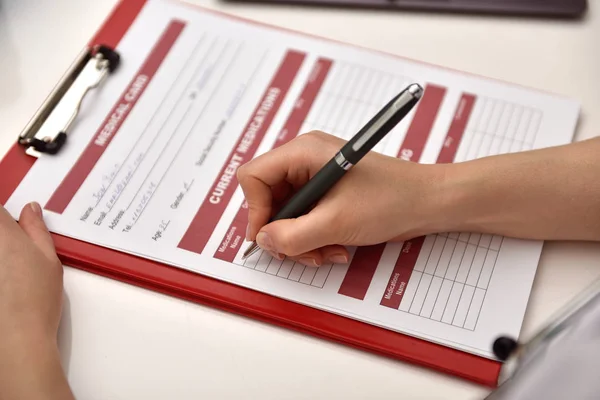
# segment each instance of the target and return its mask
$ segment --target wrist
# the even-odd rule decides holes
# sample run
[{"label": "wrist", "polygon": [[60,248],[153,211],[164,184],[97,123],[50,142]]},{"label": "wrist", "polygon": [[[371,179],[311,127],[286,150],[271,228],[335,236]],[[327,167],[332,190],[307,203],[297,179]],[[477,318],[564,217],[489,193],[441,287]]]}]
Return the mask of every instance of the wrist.
[{"label": "wrist", "polygon": [[410,176],[417,179],[409,185],[405,182],[400,182],[398,193],[399,199],[406,199],[407,187],[415,188],[410,197],[412,204],[409,223],[407,224],[405,211],[400,210],[397,220],[401,221],[401,238],[422,236],[435,233],[459,231],[463,227],[468,216],[468,209],[465,205],[465,199],[477,195],[471,192],[470,185],[464,183],[471,178],[464,175],[464,171],[457,169],[455,164],[412,164],[411,170],[406,170],[407,166],[402,161],[399,165],[403,172],[400,176]]},{"label": "wrist", "polygon": [[486,227],[490,226],[492,216],[487,208],[492,198],[498,200],[499,192],[494,190],[494,182],[485,178],[485,167],[474,161],[462,163],[438,165],[440,169],[439,185],[435,188],[438,192],[437,196],[440,200],[436,212],[440,232],[479,232]]},{"label": "wrist", "polygon": [[459,197],[457,190],[456,178],[453,164],[435,164],[424,167],[427,168],[423,185],[425,189],[425,193],[422,199],[421,209],[423,226],[419,235],[424,235],[443,232],[450,232],[456,229],[460,219],[456,214],[462,214]]}]

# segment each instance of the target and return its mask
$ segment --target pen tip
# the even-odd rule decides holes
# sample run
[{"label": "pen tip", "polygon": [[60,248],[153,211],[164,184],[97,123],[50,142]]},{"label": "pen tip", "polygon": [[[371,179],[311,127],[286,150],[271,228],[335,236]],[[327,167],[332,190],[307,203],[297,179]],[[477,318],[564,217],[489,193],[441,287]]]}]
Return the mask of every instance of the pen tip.
[{"label": "pen tip", "polygon": [[252,255],[258,251],[259,247],[256,243],[257,242],[253,242],[246,250],[243,254],[242,256],[242,260],[244,260]]}]

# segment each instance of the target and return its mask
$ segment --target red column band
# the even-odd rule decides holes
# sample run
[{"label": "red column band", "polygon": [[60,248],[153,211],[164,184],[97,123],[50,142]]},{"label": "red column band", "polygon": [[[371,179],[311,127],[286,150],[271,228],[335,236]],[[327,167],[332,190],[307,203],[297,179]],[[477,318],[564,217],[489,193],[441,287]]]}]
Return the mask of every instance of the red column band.
[{"label": "red column band", "polygon": [[236,171],[239,166],[252,159],[295,78],[305,58],[305,53],[289,51],[285,56],[276,73],[267,87],[246,126],[228,158],[187,230],[178,245],[179,248],[198,253],[202,253],[226,207],[238,185]]},{"label": "red column band", "polygon": [[435,85],[428,84],[425,87],[423,96],[418,105],[401,147],[398,153],[398,157],[405,160],[418,162],[421,156],[432,129],[446,92],[446,88]]},{"label": "red column band", "polygon": [[126,5],[125,3],[120,1],[116,6],[89,43],[92,46],[102,44],[116,47],[122,38],[127,32],[131,26],[131,25],[147,2],[147,0],[128,0]]},{"label": "red column band", "polygon": [[[425,237],[420,237],[405,242],[395,265],[380,303],[383,306],[398,309],[402,300],[411,275],[416,263],[424,242]],[[437,163],[449,163],[454,161],[459,146],[474,106],[475,100],[475,96],[463,93],[457,107],[442,148],[438,156]]]},{"label": "red column band", "polygon": [[384,306],[398,309],[402,299],[423,244],[425,237],[419,237],[405,242],[394,268],[380,304]]},{"label": "red column band", "polygon": [[[301,127],[309,112],[319,92],[332,65],[332,61],[327,59],[321,58],[316,63],[302,92],[296,102],[289,116],[275,142],[273,148],[276,148],[286,143],[298,135]],[[244,201],[228,230],[215,253],[214,257],[225,261],[232,262],[244,241],[246,227],[248,223],[248,212],[247,203]]]},{"label": "red column band", "polygon": [[454,159],[473,109],[475,101],[475,96],[468,94],[463,94],[459,102],[453,119],[442,148],[437,159],[437,163],[452,163]]},{"label": "red column band", "polygon": [[386,245],[383,243],[378,245],[358,247],[353,257],[342,283],[337,293],[357,299],[363,300],[366,294],[378,265]]},{"label": "red column band", "polygon": [[185,23],[178,21],[172,21],[167,27],[143,64],[95,134],[92,139],[69,172],[50,198],[45,206],[47,210],[62,214],[100,158],[148,86],[151,80],[184,28]]},{"label": "red column band", "polygon": [[[432,129],[447,90],[443,87],[426,84],[423,97],[418,104],[413,118],[398,153],[398,157],[406,160],[419,161]],[[385,243],[365,249],[358,248],[349,266],[338,293],[361,300],[365,297],[385,248]]]}]

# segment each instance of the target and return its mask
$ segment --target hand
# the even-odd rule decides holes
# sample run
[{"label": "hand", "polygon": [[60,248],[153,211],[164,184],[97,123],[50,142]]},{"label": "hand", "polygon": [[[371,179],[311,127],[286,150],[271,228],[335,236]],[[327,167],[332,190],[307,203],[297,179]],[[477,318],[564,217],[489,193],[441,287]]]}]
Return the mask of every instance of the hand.
[{"label": "hand", "polygon": [[55,251],[52,239],[44,223],[40,206],[34,203],[23,207],[18,223],[0,206],[0,390],[0,398],[62,398],[70,398],[70,394],[63,375],[57,345],[57,333],[62,309],[63,269]]},{"label": "hand", "polygon": [[248,240],[256,240],[258,245],[280,259],[287,256],[306,265],[317,266],[327,261],[341,263],[348,262],[348,252],[344,246],[361,246],[416,237],[438,229],[442,222],[436,220],[435,205],[438,184],[443,176],[441,166],[416,164],[372,152],[363,158],[309,213],[296,219],[268,222],[278,209],[296,190],[304,185],[344,144],[344,140],[319,132],[312,132],[301,136],[282,146],[258,157],[238,169],[238,179],[245,195],[249,209]]}]

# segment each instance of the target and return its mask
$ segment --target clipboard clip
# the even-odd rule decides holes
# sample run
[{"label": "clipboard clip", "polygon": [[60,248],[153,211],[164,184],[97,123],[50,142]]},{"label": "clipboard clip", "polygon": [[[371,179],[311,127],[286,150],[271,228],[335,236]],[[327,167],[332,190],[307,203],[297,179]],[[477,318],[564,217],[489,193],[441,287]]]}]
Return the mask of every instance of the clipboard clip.
[{"label": "clipboard clip", "polygon": [[[67,139],[67,135],[79,112],[82,102],[89,91],[99,86],[109,74],[115,71],[120,62],[120,56],[113,48],[102,45],[88,47],[83,50],[69,68],[19,136],[18,143],[26,147],[26,153],[31,156],[39,157],[41,153],[55,155],[62,148]],[[66,93],[75,86],[81,74],[84,70],[93,76],[91,82],[83,85],[81,92],[76,98],[73,107],[70,112],[63,115],[54,116],[53,113],[61,102]],[[52,114],[53,119],[58,117],[62,128],[57,129],[51,135],[39,131]]]}]

